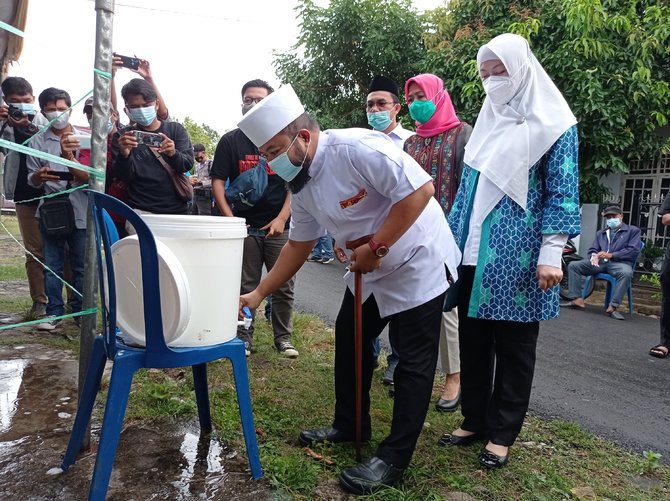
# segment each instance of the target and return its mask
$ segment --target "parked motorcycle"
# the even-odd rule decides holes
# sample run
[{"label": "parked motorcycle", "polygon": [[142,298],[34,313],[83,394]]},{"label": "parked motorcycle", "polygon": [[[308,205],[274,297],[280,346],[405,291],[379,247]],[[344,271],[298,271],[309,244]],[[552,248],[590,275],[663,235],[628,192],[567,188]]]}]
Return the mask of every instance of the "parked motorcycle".
[{"label": "parked motorcycle", "polygon": [[[570,300],[568,282],[568,266],[571,262],[585,259],[577,253],[577,249],[574,242],[569,238],[563,250],[562,257],[562,263],[563,278],[560,283],[560,288],[559,292],[561,300]],[[595,285],[595,280],[591,280],[585,298],[589,297],[593,292]],[[583,282],[580,287],[581,291],[583,288]]]}]

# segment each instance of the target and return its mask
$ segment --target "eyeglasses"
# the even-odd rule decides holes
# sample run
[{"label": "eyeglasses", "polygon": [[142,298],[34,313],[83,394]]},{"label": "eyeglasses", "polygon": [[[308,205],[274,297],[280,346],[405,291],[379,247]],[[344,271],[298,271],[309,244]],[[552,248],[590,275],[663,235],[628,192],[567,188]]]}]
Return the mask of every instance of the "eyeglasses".
[{"label": "eyeglasses", "polygon": [[243,104],[247,105],[252,104],[257,104],[263,99],[265,98],[261,97],[253,98],[249,97],[245,97],[243,100]]},{"label": "eyeglasses", "polygon": [[366,110],[370,110],[374,108],[382,109],[388,106],[389,105],[393,105],[398,104],[398,101],[387,101],[384,99],[380,99],[378,100],[373,100],[367,101],[366,106]]}]

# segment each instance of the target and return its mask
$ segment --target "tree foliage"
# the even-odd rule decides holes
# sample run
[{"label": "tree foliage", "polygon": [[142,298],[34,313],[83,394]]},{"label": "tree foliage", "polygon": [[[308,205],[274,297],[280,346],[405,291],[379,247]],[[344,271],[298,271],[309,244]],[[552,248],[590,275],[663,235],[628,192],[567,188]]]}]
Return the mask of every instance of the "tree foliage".
[{"label": "tree foliage", "polygon": [[281,81],[292,85],[308,110],[318,118],[324,128],[339,127],[368,126],[363,105],[367,92],[368,84],[374,75],[381,74],[391,77],[400,84],[418,71],[425,53],[422,35],[424,31],[423,17],[412,8],[410,0],[331,0],[328,7],[319,7],[311,0],[301,0],[297,8],[301,24],[300,36],[292,51],[278,54],[275,65]]},{"label": "tree foliage", "polygon": [[477,73],[475,57],[479,46],[498,34],[512,32],[526,37],[538,58],[564,95],[579,120],[581,192],[583,201],[599,202],[605,191],[598,182],[600,177],[617,171],[626,172],[629,159],[654,157],[669,144],[666,140],[654,134],[654,129],[667,123],[670,99],[670,8],[656,1],[571,0],[498,1],[492,0],[452,0],[447,8],[437,9],[428,16],[434,29],[426,36],[427,53],[423,69],[442,76],[460,114],[468,120],[474,120],[484,95]]},{"label": "tree foliage", "polygon": [[206,124],[198,124],[188,116],[186,116],[182,125],[186,129],[193,144],[199,143],[204,145],[210,159],[213,158],[216,146],[221,136],[218,132]]},{"label": "tree foliage", "polygon": [[512,32],[527,37],[535,54],[563,93],[579,121],[581,190],[583,201],[599,201],[605,191],[599,184],[600,177],[615,172],[626,172],[630,158],[655,158],[669,143],[653,133],[654,129],[667,123],[670,112],[670,8],[666,2],[649,0],[451,0],[446,6],[421,14],[413,9],[409,0],[331,0],[327,8],[317,7],[312,0],[301,0],[297,12],[302,21],[300,38],[291,52],[278,54],[276,65],[279,79],[292,84],[310,112],[316,116],[324,127],[366,126],[363,104],[368,83],[374,74],[386,74],[402,85],[407,78],[424,70],[442,77],[460,116],[474,124],[484,96],[475,61],[478,48],[498,34]]}]

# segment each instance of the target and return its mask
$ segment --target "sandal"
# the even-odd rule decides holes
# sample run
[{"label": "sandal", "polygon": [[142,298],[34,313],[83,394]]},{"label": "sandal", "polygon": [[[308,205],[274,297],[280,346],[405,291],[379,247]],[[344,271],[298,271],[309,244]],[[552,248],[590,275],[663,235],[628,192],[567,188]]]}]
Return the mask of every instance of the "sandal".
[{"label": "sandal", "polygon": [[667,346],[661,344],[656,346],[655,346],[650,349],[649,354],[650,356],[658,358],[664,358],[668,357],[670,350]]}]

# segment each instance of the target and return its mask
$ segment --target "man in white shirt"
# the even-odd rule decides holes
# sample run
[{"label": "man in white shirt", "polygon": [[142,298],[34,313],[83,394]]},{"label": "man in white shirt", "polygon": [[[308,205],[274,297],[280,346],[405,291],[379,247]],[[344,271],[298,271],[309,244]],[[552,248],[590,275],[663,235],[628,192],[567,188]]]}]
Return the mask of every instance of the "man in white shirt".
[{"label": "man in white shirt", "polygon": [[388,77],[378,75],[374,77],[369,86],[366,104],[366,108],[368,123],[373,129],[388,135],[402,151],[405,140],[412,136],[414,133],[403,128],[401,124],[397,122],[397,115],[401,108],[399,97],[399,89],[396,83]]},{"label": "man in white shirt", "polygon": [[[442,307],[449,272],[455,277],[460,254],[438,203],[434,200],[432,180],[411,157],[400,150],[384,135],[360,129],[320,131],[318,124],[307,114],[290,86],[285,86],[263,100],[242,119],[238,126],[266,157],[271,168],[287,182],[292,193],[292,215],[289,239],[273,268],[255,290],[241,297],[241,306],[257,307],[263,298],[295,274],[304,263],[315,242],[327,229],[337,241],[353,247],[351,271],[362,271],[363,325],[363,420],[362,437],[368,439],[371,434],[369,390],[372,378],[372,342],[390,322],[401,362],[396,369],[394,414],[390,435],[380,444],[374,457],[342,472],[340,479],[344,489],[359,494],[365,494],[398,482],[408,465],[424,422],[430,399],[437,357]],[[335,416],[332,427],[303,431],[299,438],[301,444],[353,441],[355,430],[354,325],[353,275],[350,271],[345,277],[347,288],[336,323],[335,387],[336,393]]]}]

